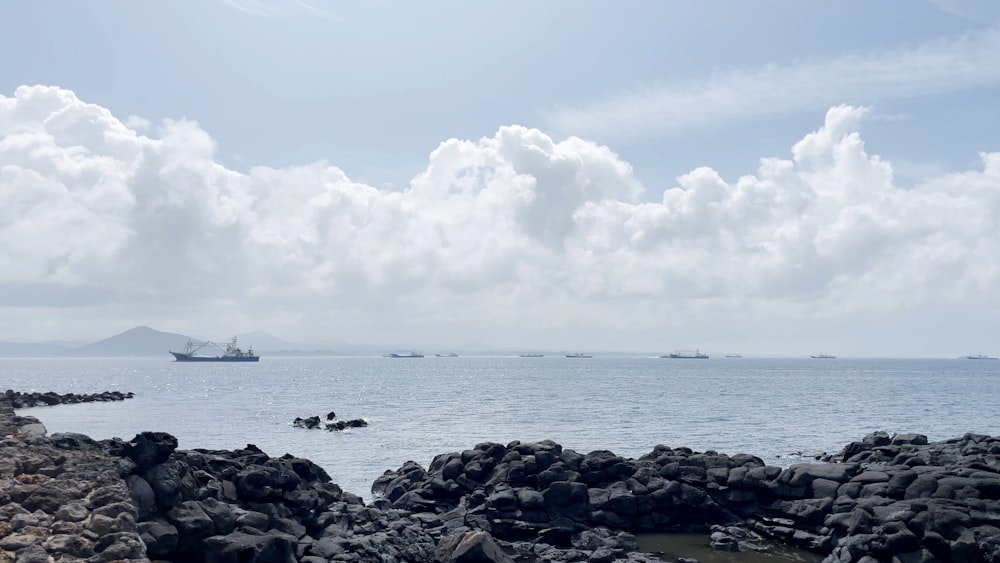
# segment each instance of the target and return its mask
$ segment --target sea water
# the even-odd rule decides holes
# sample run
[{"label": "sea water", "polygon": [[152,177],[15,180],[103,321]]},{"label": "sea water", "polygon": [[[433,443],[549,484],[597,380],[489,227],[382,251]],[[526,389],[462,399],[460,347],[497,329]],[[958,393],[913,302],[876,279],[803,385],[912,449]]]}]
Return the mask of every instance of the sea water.
[{"label": "sea water", "polygon": [[[129,439],[141,431],[165,431],[177,436],[181,448],[236,449],[252,443],[273,457],[287,453],[316,461],[345,489],[371,500],[370,486],[377,477],[411,459],[427,467],[436,454],[466,450],[482,442],[538,441],[548,438],[580,453],[604,449],[626,457],[640,457],[658,444],[731,454],[752,452],[769,464],[788,466],[821,452],[833,452],[875,430],[924,433],[933,441],[960,436],[967,432],[1000,435],[1000,361],[856,359],[725,359],[691,360],[599,355],[589,359],[500,357],[496,356],[398,359],[375,357],[263,357],[259,363],[177,363],[168,358],[90,359],[0,359],[0,390],[90,393],[111,390],[135,392],[133,400],[22,409],[18,413],[38,417],[50,432],[80,432],[98,439],[117,437]],[[370,426],[337,432],[292,427],[295,417],[324,416],[333,411],[339,419],[364,418]]]}]

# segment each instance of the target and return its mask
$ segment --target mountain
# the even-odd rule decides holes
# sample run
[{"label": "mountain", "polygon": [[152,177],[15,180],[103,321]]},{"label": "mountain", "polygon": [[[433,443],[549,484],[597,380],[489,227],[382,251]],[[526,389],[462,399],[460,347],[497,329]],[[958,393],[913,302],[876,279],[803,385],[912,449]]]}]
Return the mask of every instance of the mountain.
[{"label": "mountain", "polygon": [[112,356],[163,356],[170,359],[169,350],[182,351],[190,337],[174,333],[163,332],[144,326],[139,326],[116,335],[70,351],[63,355],[76,356],[107,357]]},{"label": "mountain", "polygon": [[245,349],[252,346],[255,352],[274,352],[300,350],[304,349],[303,345],[288,342],[263,331],[256,331],[248,333],[240,334],[236,335],[238,339],[240,346]]}]

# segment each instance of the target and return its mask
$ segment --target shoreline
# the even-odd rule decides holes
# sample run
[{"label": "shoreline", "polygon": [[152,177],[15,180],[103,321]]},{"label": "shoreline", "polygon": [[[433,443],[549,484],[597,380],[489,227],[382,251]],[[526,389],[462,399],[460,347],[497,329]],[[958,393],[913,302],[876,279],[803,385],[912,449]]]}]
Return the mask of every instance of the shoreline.
[{"label": "shoreline", "polygon": [[661,561],[637,550],[636,534],[690,531],[711,532],[716,549],[751,549],[764,538],[826,555],[825,561],[960,560],[1000,561],[1000,438],[974,434],[930,444],[923,435],[873,433],[821,462],[779,467],[765,465],[758,457],[658,446],[641,458],[624,458],[605,450],[581,454],[550,441],[479,444],[468,450],[437,455],[426,469],[412,461],[375,479],[371,503],[331,482],[325,470],[308,460],[287,455],[274,459],[250,444],[239,450],[177,450],[177,440],[169,434],[145,431],[128,442],[118,438],[98,442],[80,434],[48,434],[37,418],[16,416],[10,392],[0,395],[0,444],[5,460],[0,467],[0,561],[58,556],[87,560],[250,561],[553,561],[598,560]]}]

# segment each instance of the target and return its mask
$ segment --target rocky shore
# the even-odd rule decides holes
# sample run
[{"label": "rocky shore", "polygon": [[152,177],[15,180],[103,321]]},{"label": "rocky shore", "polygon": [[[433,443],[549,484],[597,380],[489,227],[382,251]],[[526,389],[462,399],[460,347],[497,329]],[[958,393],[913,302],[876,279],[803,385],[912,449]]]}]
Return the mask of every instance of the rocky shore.
[{"label": "rocky shore", "polygon": [[717,550],[752,549],[766,538],[821,553],[827,562],[891,562],[970,561],[1000,562],[1000,438],[973,434],[932,444],[922,435],[874,433],[821,461],[784,468],[767,466],[756,456],[658,446],[638,459],[623,458],[607,450],[582,454],[550,442],[475,445],[472,449],[439,455],[426,468],[412,461],[384,474],[371,486],[376,499],[369,503],[333,483],[325,471],[308,460],[291,456],[271,457],[250,444],[240,450],[180,450],[170,434],[148,432],[126,440],[95,441],[79,434],[47,434],[37,419],[16,416],[11,398],[0,394],[0,561],[100,561],[289,562],[368,561],[389,562],[610,561],[661,561],[637,550],[636,534],[687,531],[709,532]]}]

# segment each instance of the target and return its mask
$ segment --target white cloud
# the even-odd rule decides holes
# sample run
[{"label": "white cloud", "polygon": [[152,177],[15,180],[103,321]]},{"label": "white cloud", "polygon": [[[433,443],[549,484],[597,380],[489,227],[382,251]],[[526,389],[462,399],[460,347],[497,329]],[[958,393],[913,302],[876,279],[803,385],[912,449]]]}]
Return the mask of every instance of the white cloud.
[{"label": "white cloud", "polygon": [[694,127],[753,117],[783,115],[805,111],[818,111],[846,100],[867,105],[885,98],[907,98],[959,91],[973,87],[1000,83],[1000,27],[984,31],[881,52],[846,55],[831,59],[801,60],[786,64],[771,64],[758,67],[721,70],[702,80],[683,84],[653,84],[604,100],[576,107],[561,107],[546,117],[555,130],[610,139],[646,138],[679,133]]},{"label": "white cloud", "polygon": [[431,153],[426,169],[403,191],[383,190],[353,181],[339,168],[323,162],[287,168],[254,167],[242,174],[215,161],[216,143],[196,122],[164,121],[145,136],[101,107],[80,101],[71,91],[50,87],[20,87],[11,98],[0,96],[0,322],[41,332],[60,319],[66,332],[99,320],[119,329],[142,323],[217,337],[243,329],[265,328],[291,338],[453,338],[507,334],[507,343],[541,339],[554,346],[579,338],[612,347],[661,341],[665,334],[715,329],[750,331],[765,319],[852,319],[917,310],[931,303],[998,307],[1000,276],[1000,153],[983,153],[983,169],[941,176],[909,190],[895,186],[891,164],[866,153],[859,131],[866,109],[837,105],[827,112],[825,123],[793,146],[790,158],[763,158],[757,171],[730,182],[708,167],[685,174],[655,202],[644,201],[630,166],[607,148],[574,137],[558,141],[537,130],[512,125],[478,141],[449,139]]}]

